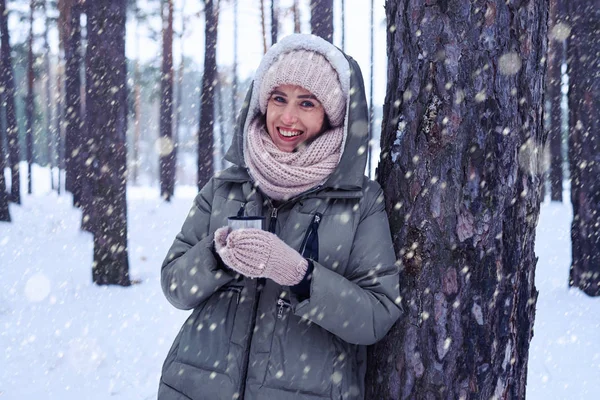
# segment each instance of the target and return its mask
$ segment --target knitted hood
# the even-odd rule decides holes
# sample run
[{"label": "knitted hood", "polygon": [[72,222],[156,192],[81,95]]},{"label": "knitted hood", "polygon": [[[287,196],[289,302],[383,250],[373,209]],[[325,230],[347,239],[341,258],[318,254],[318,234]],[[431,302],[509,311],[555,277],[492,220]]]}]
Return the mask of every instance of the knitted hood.
[{"label": "knitted hood", "polygon": [[[363,78],[357,62],[330,43],[319,37],[307,34],[294,34],[286,37],[270,48],[263,58],[248,92],[236,124],[233,141],[224,159],[246,171],[246,165],[244,157],[245,139],[250,122],[260,113],[258,88],[265,73],[280,55],[295,50],[303,49],[312,51],[322,54],[331,64],[338,74],[343,93],[347,94],[346,107],[346,114],[343,126],[344,132],[344,138],[342,144],[343,154],[337,167],[324,184],[325,189],[358,190],[362,188],[365,168],[367,160],[368,128],[369,130],[368,113]],[[234,168],[220,173],[221,178],[235,178],[241,171]]]}]

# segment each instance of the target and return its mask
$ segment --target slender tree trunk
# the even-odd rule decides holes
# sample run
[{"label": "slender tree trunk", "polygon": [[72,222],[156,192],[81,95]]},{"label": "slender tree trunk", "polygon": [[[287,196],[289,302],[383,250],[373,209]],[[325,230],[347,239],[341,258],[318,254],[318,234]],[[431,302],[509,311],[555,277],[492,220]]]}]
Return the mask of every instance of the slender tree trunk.
[{"label": "slender tree trunk", "polygon": [[[178,70],[177,86],[176,91],[177,94],[175,106],[175,120],[173,134],[173,140],[175,148],[179,149],[179,132],[181,124],[183,101],[183,86],[185,75],[184,38],[185,40],[186,26],[186,20],[184,11],[186,2],[183,0],[181,11],[181,31],[179,37],[179,41],[181,58]],[[176,181],[177,173],[177,162],[175,162],[175,179]]]},{"label": "slender tree trunk", "polygon": [[343,51],[347,50],[346,49],[345,44],[345,32],[346,28],[345,13],[346,13],[345,8],[345,0],[341,0],[341,46]]},{"label": "slender tree trunk", "polygon": [[238,112],[237,105],[238,77],[237,79],[238,55],[238,0],[234,0],[234,23],[233,54],[232,80],[231,103],[231,108],[235,114]]},{"label": "slender tree trunk", "polygon": [[218,89],[216,92],[216,97],[218,109],[219,135],[219,169],[223,170],[225,168],[225,164],[224,155],[226,154],[225,141],[226,130],[225,129],[225,115],[224,117],[225,109],[224,111],[223,90],[220,78],[218,84]]},{"label": "slender tree trunk", "polygon": [[277,43],[278,33],[278,20],[277,11],[276,0],[271,0],[270,4],[271,20],[271,46]]},{"label": "slender tree trunk", "polygon": [[44,119],[45,141],[48,156],[47,161],[50,173],[51,190],[55,190],[53,171],[53,167],[55,166],[55,151],[56,145],[54,140],[55,136],[53,131],[52,122],[54,118],[55,102],[51,92],[51,82],[53,82],[50,57],[50,47],[48,37],[50,26],[50,19],[47,14],[48,0],[43,0],[41,4],[43,8],[45,22],[44,39],[44,68],[45,72],[44,83],[44,95],[45,99],[44,108]]},{"label": "slender tree trunk", "polygon": [[293,8],[294,28],[294,33],[300,33],[301,31],[300,18],[300,11],[299,7],[298,0],[293,0]]},{"label": "slender tree trunk", "polygon": [[55,131],[56,151],[58,175],[57,180],[57,192],[60,196],[62,189],[62,171],[65,170],[65,158],[64,149],[65,137],[63,119],[63,96],[64,92],[63,81],[64,67],[60,60],[60,57],[57,57],[57,66],[56,83],[57,90],[56,99],[56,117],[54,122],[55,126]]},{"label": "slender tree trunk", "polygon": [[4,132],[0,131],[0,221],[6,222],[10,222],[11,220],[9,209],[9,201],[8,194],[6,190],[6,184],[5,180],[4,171],[6,166],[5,157],[5,153],[3,137],[3,133]]},{"label": "slender tree trunk", "polygon": [[12,52],[8,27],[8,13],[6,7],[6,0],[0,0],[0,19],[1,63],[2,85],[4,88],[4,93],[6,106],[7,142],[9,153],[9,163],[11,170],[11,194],[10,201],[19,204],[21,203],[20,188],[20,179],[19,164],[20,160],[19,141],[18,124],[16,118],[15,95],[15,86],[11,55]]},{"label": "slender tree trunk", "polygon": [[367,368],[366,399],[525,399],[529,344],[532,337],[537,293],[534,282],[536,259],[534,251],[535,230],[539,215],[541,181],[540,160],[546,137],[542,125],[543,90],[548,8],[548,1],[526,0],[516,3],[499,0],[488,1],[476,10],[471,0],[430,4],[427,0],[399,0],[386,2],[387,25],[388,81],[384,112],[378,180],[382,187],[400,269],[401,306],[405,314],[383,340],[370,348]]},{"label": "slender tree trunk", "polygon": [[212,0],[206,0],[205,5],[205,52],[204,67],[200,105],[199,131],[198,138],[198,168],[197,177],[199,190],[208,182],[214,171],[213,162],[214,98],[217,78],[216,54],[218,19],[218,9]]},{"label": "slender tree trunk", "polygon": [[372,143],[375,126],[374,125],[374,100],[373,96],[374,76],[374,68],[373,70],[374,62],[374,1],[371,0],[370,5],[370,55],[369,80],[370,84],[369,91],[369,128],[368,137],[367,170],[370,179],[372,176]]},{"label": "slender tree trunk", "polygon": [[562,113],[561,104],[562,94],[561,90],[562,82],[562,78],[561,67],[564,60],[564,47],[563,26],[566,27],[564,19],[564,14],[561,10],[564,0],[550,0],[550,18],[548,49],[548,70],[546,84],[546,91],[550,104],[549,119],[550,127],[549,131],[550,151],[550,163],[549,168],[551,200],[562,202],[563,180],[562,133]]},{"label": "slender tree trunk", "polygon": [[33,35],[33,26],[34,18],[35,0],[30,0],[29,26],[28,49],[27,86],[26,107],[25,113],[26,121],[26,150],[28,169],[27,179],[28,189],[28,194],[32,194],[32,174],[33,152],[33,134],[34,104],[35,100],[34,95],[34,82],[35,76],[34,72]]},{"label": "slender tree trunk", "polygon": [[262,34],[263,42],[263,54],[265,54],[267,50],[267,42],[266,35],[267,37],[266,30],[266,21],[264,0],[260,0],[261,21]]},{"label": "slender tree trunk", "polygon": [[600,296],[600,172],[600,98],[600,44],[598,32],[600,25],[600,15],[597,2],[593,0],[571,0],[569,4],[569,13],[572,29],[568,45],[569,100],[569,157],[571,180],[571,201],[573,208],[573,219],[571,227],[572,257],[569,285],[577,287],[590,296]]},{"label": "slender tree trunk", "polygon": [[321,37],[330,42],[333,42],[333,0],[311,0],[311,33]]},{"label": "slender tree trunk", "polygon": [[92,183],[94,208],[96,212],[93,219],[94,226],[94,261],[92,271],[93,282],[99,285],[112,284],[126,286],[131,285],[127,252],[127,214],[126,189],[127,167],[126,144],[127,116],[126,66],[125,49],[126,5],[125,0],[107,0],[100,2],[87,2],[87,14],[88,50],[86,54],[87,85],[86,108],[86,117],[89,131],[93,133],[98,144],[94,155]]},{"label": "slender tree trunk", "polygon": [[161,84],[160,136],[160,157],[159,161],[161,197],[169,202],[174,193],[175,163],[175,155],[176,151],[173,139],[173,128],[172,124],[173,110],[173,4],[172,0],[163,0],[162,8],[163,26],[163,42]]},{"label": "slender tree trunk", "polygon": [[[81,80],[80,73],[82,61],[81,46],[81,29],[80,20],[82,7],[77,0],[67,0],[62,11],[66,14],[64,18],[65,24],[64,41],[65,63],[65,102],[64,113],[65,125],[64,158],[66,175],[65,180],[65,188],[73,194],[73,204],[77,207],[82,207],[83,181],[87,179],[86,174],[87,167],[85,164],[89,157],[85,157],[83,145],[83,122],[81,110]],[[90,216],[84,212],[83,219]]]}]

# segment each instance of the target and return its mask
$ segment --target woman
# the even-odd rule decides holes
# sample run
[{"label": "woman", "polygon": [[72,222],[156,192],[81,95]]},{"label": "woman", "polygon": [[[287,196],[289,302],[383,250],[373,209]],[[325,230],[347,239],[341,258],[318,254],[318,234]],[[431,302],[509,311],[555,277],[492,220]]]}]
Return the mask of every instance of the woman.
[{"label": "woman", "polygon": [[[362,77],[358,64],[331,44],[315,36],[298,34],[286,37],[268,51],[261,62],[240,117],[233,143],[226,157],[234,166],[216,174],[198,195],[162,266],[162,288],[168,300],[179,309],[194,309],[175,340],[163,367],[158,399],[279,399],[363,399],[367,347],[383,337],[400,315],[398,273],[380,186],[365,176],[368,117]],[[229,216],[266,216],[265,230],[253,229],[230,230],[227,226]]]}]

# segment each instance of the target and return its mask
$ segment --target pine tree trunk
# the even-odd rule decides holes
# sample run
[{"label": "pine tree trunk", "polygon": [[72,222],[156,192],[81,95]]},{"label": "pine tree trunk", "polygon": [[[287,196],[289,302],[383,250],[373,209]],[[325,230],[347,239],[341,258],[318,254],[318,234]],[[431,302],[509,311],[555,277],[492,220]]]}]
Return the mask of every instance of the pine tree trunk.
[{"label": "pine tree trunk", "polygon": [[213,143],[215,88],[217,80],[216,52],[218,20],[218,9],[212,0],[206,0],[205,5],[205,48],[204,71],[202,81],[202,88],[200,104],[200,112],[198,142],[198,168],[197,177],[199,190],[207,183],[213,174],[214,170],[213,163]]},{"label": "pine tree trunk", "polygon": [[271,0],[270,4],[271,20],[271,46],[277,43],[278,33],[278,20],[277,11],[276,0]]},{"label": "pine tree trunk", "polygon": [[82,10],[77,0],[67,0],[63,10],[66,14],[65,19],[64,49],[65,55],[65,105],[64,109],[65,129],[64,158],[66,174],[65,181],[65,188],[73,194],[73,206],[82,207],[82,193],[83,181],[87,179],[85,162],[89,159],[84,157],[83,138],[83,123],[81,111],[81,80],[80,73],[82,61],[81,48],[81,33],[80,18]]},{"label": "pine tree trunk", "polygon": [[173,139],[172,119],[173,115],[173,4],[172,0],[164,0],[162,5],[163,27],[163,37],[161,81],[160,135],[160,157],[159,161],[161,197],[167,201],[170,201],[174,193],[175,165],[175,155],[176,151]]},{"label": "pine tree trunk", "polygon": [[28,169],[27,178],[28,194],[32,194],[32,174],[33,152],[33,134],[34,104],[35,100],[34,95],[34,81],[35,77],[34,73],[33,34],[33,28],[34,16],[35,0],[31,0],[30,3],[29,24],[28,51],[27,76],[27,89],[25,114],[26,120],[26,153]]},{"label": "pine tree trunk", "polygon": [[572,29],[568,45],[569,101],[569,159],[571,178],[571,201],[573,208],[573,219],[571,227],[572,257],[569,285],[577,287],[590,296],[600,295],[600,160],[600,79],[600,44],[598,33],[600,22],[600,15],[597,2],[593,0],[571,0],[569,4],[570,25]]},{"label": "pine tree trunk", "polygon": [[311,33],[315,35],[319,36],[332,43],[333,41],[333,0],[311,0]]},{"label": "pine tree trunk", "polygon": [[127,98],[125,44],[126,0],[107,0],[100,2],[87,2],[88,50],[86,56],[87,81],[86,116],[89,132],[93,134],[97,146],[94,153],[93,172],[91,183],[95,213],[93,218],[94,250],[94,259],[92,271],[93,281],[99,285],[112,284],[126,286],[131,285],[127,252],[127,213],[126,190],[127,167],[126,144],[127,116]]},{"label": "pine tree trunk", "polygon": [[43,103],[44,109],[44,118],[45,146],[47,150],[47,165],[49,165],[51,189],[55,190],[53,171],[53,167],[55,166],[55,149],[56,145],[54,141],[55,136],[52,130],[52,123],[55,107],[55,102],[52,97],[51,90],[52,75],[50,57],[50,47],[48,39],[48,35],[50,28],[50,19],[47,14],[48,0],[44,0],[41,2],[45,20],[44,39],[44,86],[43,84],[45,102]]},{"label": "pine tree trunk", "polygon": [[237,106],[238,79],[237,77],[238,55],[238,0],[234,0],[234,24],[233,53],[232,80],[231,103],[231,108],[235,114],[238,109]]},{"label": "pine tree trunk", "polygon": [[2,85],[4,88],[4,95],[6,111],[7,136],[7,142],[9,153],[9,163],[11,170],[11,192],[10,201],[19,204],[21,203],[20,188],[20,175],[19,166],[20,158],[19,141],[18,124],[16,118],[15,95],[15,86],[12,63],[10,39],[8,27],[8,13],[6,7],[6,0],[0,0],[0,32],[1,50],[0,54],[1,60],[1,67]]},{"label": "pine tree trunk", "polygon": [[548,69],[546,83],[546,95],[550,105],[550,113],[549,117],[550,127],[549,131],[550,151],[550,162],[549,169],[551,200],[562,202],[563,180],[562,134],[562,115],[561,104],[562,94],[561,90],[562,82],[561,66],[564,59],[564,39],[560,36],[562,28],[560,24],[564,24],[564,15],[559,8],[563,6],[564,0],[550,0],[550,18],[548,49]]},{"label": "pine tree trunk", "polygon": [[294,33],[300,33],[301,31],[300,18],[300,11],[299,7],[298,0],[293,0],[293,6],[292,4],[293,9],[294,27]]},{"label": "pine tree trunk", "polygon": [[401,270],[400,285],[404,315],[383,340],[369,349],[366,399],[525,399],[529,344],[532,337],[537,293],[533,280],[537,259],[534,252],[535,227],[538,221],[541,183],[541,156],[546,137],[542,125],[543,87],[545,66],[548,1],[526,0],[515,5],[501,0],[491,0],[476,8],[470,0],[431,3],[426,0],[399,0],[386,2],[388,29],[388,83],[384,111],[378,179],[384,190],[391,229]]},{"label": "pine tree trunk", "polygon": [[137,186],[138,182],[140,163],[140,153],[141,127],[141,88],[140,81],[139,60],[136,58],[134,65],[134,132],[133,149],[132,176],[133,184]]},{"label": "pine tree trunk", "polygon": [[264,2],[266,0],[260,0],[261,23],[262,32],[263,46],[263,54],[265,54],[267,50],[266,27],[265,7]]},{"label": "pine tree trunk", "polygon": [[4,170],[6,166],[5,157],[5,153],[3,137],[3,132],[0,132],[0,221],[6,222],[10,222],[11,220],[9,209],[9,201],[8,194],[6,190],[6,185],[4,173]]}]

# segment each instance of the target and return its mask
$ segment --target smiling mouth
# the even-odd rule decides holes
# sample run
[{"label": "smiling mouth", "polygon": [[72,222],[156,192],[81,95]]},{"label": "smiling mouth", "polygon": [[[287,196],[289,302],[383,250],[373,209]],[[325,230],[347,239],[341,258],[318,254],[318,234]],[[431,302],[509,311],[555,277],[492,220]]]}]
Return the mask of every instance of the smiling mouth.
[{"label": "smiling mouth", "polygon": [[289,138],[291,138],[299,136],[303,134],[303,131],[293,130],[289,130],[281,128],[277,128],[279,133],[284,137]]}]

